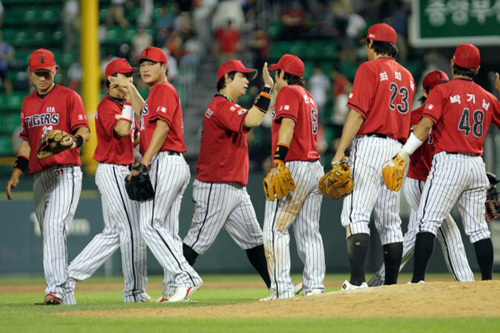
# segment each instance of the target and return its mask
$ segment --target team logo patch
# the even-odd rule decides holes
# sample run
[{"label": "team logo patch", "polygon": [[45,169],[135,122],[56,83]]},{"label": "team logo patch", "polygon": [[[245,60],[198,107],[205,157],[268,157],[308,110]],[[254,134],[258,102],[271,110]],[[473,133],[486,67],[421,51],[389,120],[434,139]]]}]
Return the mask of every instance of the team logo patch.
[{"label": "team logo patch", "polygon": [[210,108],[207,108],[206,112],[205,110],[205,117],[207,118],[211,118],[211,117],[214,113]]},{"label": "team logo patch", "polygon": [[242,108],[238,111],[238,115],[242,115],[246,113],[247,113],[248,110],[243,108]]},{"label": "team logo patch", "polygon": [[167,108],[165,107],[158,107],[157,109],[157,113],[158,112],[166,113],[167,112]]}]

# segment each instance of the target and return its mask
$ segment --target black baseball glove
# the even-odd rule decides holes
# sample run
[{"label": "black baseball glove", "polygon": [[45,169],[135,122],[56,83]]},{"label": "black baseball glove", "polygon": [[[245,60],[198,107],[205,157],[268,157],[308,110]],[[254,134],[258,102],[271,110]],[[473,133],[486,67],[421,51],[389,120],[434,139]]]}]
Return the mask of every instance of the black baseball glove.
[{"label": "black baseball glove", "polygon": [[486,212],[485,215],[486,221],[491,222],[499,218],[500,216],[500,209],[499,194],[496,184],[500,182],[497,180],[497,176],[493,173],[487,172],[486,174],[490,182],[490,186],[487,191],[487,196],[485,204],[486,208]]},{"label": "black baseball glove", "polygon": [[130,199],[135,201],[144,202],[148,201],[154,198],[155,194],[149,175],[149,170],[147,166],[141,163],[137,162],[132,166],[132,170],[135,170],[139,172],[139,174],[135,176],[131,177],[126,177],[125,181],[125,185],[127,193]]}]

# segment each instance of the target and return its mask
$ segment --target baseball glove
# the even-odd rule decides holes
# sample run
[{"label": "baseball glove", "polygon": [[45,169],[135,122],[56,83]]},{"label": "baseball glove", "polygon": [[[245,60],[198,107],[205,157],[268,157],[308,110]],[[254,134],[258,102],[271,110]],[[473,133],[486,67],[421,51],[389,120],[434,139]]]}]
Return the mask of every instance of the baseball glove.
[{"label": "baseball glove", "polygon": [[348,163],[348,158],[346,157],[340,162],[332,164],[332,169],[321,177],[318,186],[321,192],[325,195],[331,198],[336,200],[341,198],[349,194],[353,191],[354,184],[352,176],[352,171]]},{"label": "baseball glove", "polygon": [[406,167],[408,163],[405,157],[399,154],[397,154],[390,160],[385,163],[382,171],[382,175],[386,186],[389,190],[398,192],[401,188],[403,183],[405,172]]},{"label": "baseball glove", "polygon": [[[264,190],[267,200],[273,201],[276,199],[281,200],[295,190],[295,183],[291,174],[289,170],[283,162],[277,162],[272,169],[270,169],[266,177],[263,181]],[[276,171],[272,170],[276,170],[279,172],[273,175]]]},{"label": "baseball glove", "polygon": [[43,159],[57,154],[68,149],[76,147],[76,139],[71,135],[62,130],[51,130],[43,136],[38,149],[37,154],[38,159]]},{"label": "baseball glove", "polygon": [[135,170],[139,172],[139,174],[135,176],[131,177],[126,177],[125,182],[125,187],[128,195],[130,199],[135,201],[144,202],[148,201],[154,198],[155,194],[150,178],[149,174],[149,170],[147,166],[143,164],[138,162],[132,166],[132,170]]},{"label": "baseball glove", "polygon": [[486,174],[490,182],[490,186],[487,191],[487,196],[485,204],[486,208],[486,212],[485,215],[486,221],[491,222],[499,218],[500,216],[500,208],[499,195],[498,190],[496,185],[499,181],[494,173],[487,172]]}]

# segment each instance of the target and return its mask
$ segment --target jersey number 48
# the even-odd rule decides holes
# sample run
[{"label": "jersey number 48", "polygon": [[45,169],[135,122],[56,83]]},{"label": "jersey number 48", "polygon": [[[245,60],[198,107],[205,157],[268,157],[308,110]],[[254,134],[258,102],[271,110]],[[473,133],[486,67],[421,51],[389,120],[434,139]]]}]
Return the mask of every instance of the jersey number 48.
[{"label": "jersey number 48", "polygon": [[472,131],[473,135],[479,138],[482,137],[483,133],[484,111],[480,109],[473,111],[472,116],[472,124],[470,117],[471,112],[468,108],[464,108],[460,121],[459,126],[459,130],[465,132],[465,136],[469,136]]}]

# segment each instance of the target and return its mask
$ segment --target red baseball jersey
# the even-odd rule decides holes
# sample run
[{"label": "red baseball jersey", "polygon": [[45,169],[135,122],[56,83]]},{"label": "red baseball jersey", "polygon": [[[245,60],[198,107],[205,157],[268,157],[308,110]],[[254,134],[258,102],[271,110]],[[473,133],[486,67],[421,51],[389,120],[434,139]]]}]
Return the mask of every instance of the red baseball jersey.
[{"label": "red baseball jersey", "polygon": [[211,102],[206,111],[203,120],[203,130],[200,153],[197,165],[197,179],[206,182],[236,182],[245,186],[248,184],[249,162],[247,135],[250,129],[244,126],[245,121],[248,111],[235,103],[221,96],[216,96]]},{"label": "red baseball jersey", "polygon": [[484,141],[492,121],[500,128],[500,103],[495,96],[485,90],[471,80],[454,79],[446,83],[435,87],[430,93],[424,107],[423,116],[431,119],[435,124],[432,132],[436,154],[442,151],[460,153],[482,155]]},{"label": "red baseball jersey", "polygon": [[365,120],[358,132],[358,136],[373,133],[383,134],[398,140],[406,140],[410,131],[410,113],[415,92],[415,85],[414,80],[410,72],[393,59],[388,57],[385,57],[365,62],[358,68],[347,106],[355,110],[361,114]]},{"label": "red baseball jersey", "polygon": [[145,153],[149,146],[155,129],[157,120],[165,121],[169,126],[168,136],[160,151],[170,151],[183,153],[187,151],[184,140],[184,135],[183,118],[180,99],[178,94],[174,87],[169,82],[163,82],[155,85],[151,90],[144,107],[141,112],[141,135],[140,148],[141,154]]},{"label": "red baseball jersey", "polygon": [[[407,177],[424,181],[426,181],[432,165],[432,161],[434,153],[434,147],[432,143],[432,133],[426,142],[414,152],[411,156]],[[411,112],[411,126],[418,125],[422,117],[424,107],[423,105]]]},{"label": "red baseball jersey", "polygon": [[67,132],[73,134],[81,127],[89,127],[85,110],[81,97],[74,90],[58,85],[56,85],[48,94],[41,96],[35,91],[24,99],[21,117],[22,125],[21,138],[28,141],[31,148],[29,159],[29,168],[30,174],[36,173],[44,170],[56,165],[81,165],[80,152],[80,148],[67,150],[53,156],[40,160],[37,157],[37,151],[44,134],[51,130],[59,129]]},{"label": "red baseball jersey", "polygon": [[134,121],[132,125],[130,136],[121,137],[114,130],[117,123],[122,112],[124,101],[116,99],[108,95],[102,100],[97,109],[96,120],[97,147],[94,155],[94,159],[99,162],[123,165],[131,165],[134,161],[134,148],[133,143]]},{"label": "red baseball jersey", "polygon": [[295,126],[294,133],[287,156],[285,161],[314,161],[320,158],[317,147],[317,136],[319,128],[317,103],[313,96],[303,87],[298,85],[282,87],[278,94],[273,112],[273,118],[272,133],[273,137],[272,154],[276,151],[282,118],[289,118],[295,120]]}]

